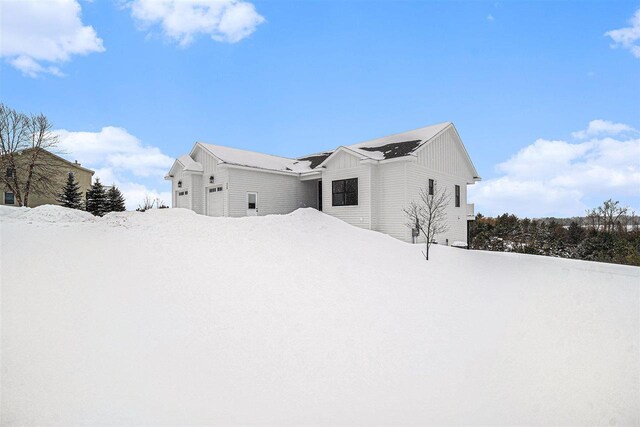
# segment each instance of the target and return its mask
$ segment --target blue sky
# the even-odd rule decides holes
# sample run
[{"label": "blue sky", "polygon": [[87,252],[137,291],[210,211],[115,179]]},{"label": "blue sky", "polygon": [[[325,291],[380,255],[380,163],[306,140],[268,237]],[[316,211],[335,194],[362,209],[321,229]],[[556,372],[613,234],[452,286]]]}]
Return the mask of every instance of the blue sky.
[{"label": "blue sky", "polygon": [[133,208],[146,192],[170,201],[169,186],[161,177],[175,157],[189,151],[196,140],[293,157],[444,121],[454,122],[484,182],[470,189],[469,202],[476,202],[476,211],[491,215],[507,211],[526,216],[577,215],[611,197],[640,211],[640,20],[640,2],[572,2],[282,1],[192,0],[176,4],[175,0],[18,2],[11,0],[2,2],[1,101],[23,112],[43,112],[56,124],[67,155],[97,170],[103,181],[119,183]]}]

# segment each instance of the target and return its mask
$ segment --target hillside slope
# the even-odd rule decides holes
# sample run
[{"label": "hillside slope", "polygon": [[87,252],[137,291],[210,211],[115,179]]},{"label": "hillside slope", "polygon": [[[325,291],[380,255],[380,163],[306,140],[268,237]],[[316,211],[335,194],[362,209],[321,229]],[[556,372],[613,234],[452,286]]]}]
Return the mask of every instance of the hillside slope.
[{"label": "hillside slope", "polygon": [[1,267],[2,425],[61,424],[461,424],[636,424],[640,422],[640,268],[511,254],[478,252],[435,246],[431,262],[423,261],[419,246],[406,244],[381,234],[355,228],[309,208],[288,215],[234,219],[202,217],[181,209],[110,214],[103,219],[48,205],[34,209],[0,209]]}]

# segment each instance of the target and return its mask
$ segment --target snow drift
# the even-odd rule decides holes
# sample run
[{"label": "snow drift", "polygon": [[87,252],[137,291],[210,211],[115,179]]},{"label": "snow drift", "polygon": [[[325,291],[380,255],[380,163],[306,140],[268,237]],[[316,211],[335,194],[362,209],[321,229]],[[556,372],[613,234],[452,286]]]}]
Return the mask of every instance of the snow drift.
[{"label": "snow drift", "polygon": [[308,208],[288,215],[233,219],[203,217],[182,209],[119,213],[99,218],[57,207],[46,206],[33,209],[0,209],[2,425],[73,424],[183,424],[637,424],[640,420],[639,346],[640,326],[640,268],[513,254],[479,252],[435,246],[431,261],[424,262],[419,248],[378,233],[362,230]]}]

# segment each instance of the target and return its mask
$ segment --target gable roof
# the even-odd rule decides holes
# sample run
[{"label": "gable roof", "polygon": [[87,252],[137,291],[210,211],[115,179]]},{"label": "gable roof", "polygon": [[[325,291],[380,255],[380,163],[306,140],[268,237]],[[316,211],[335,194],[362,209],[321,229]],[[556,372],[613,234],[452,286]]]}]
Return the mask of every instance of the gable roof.
[{"label": "gable roof", "polygon": [[[428,126],[346,146],[341,146],[334,150],[308,155],[294,159],[212,144],[197,142],[189,155],[182,156],[177,160],[183,167],[185,171],[202,172],[202,165],[191,158],[196,148],[200,147],[214,156],[222,163],[239,166],[289,173],[300,173],[311,172],[322,166],[339,151],[346,151],[356,155],[362,159],[369,159],[377,161],[411,156],[415,156],[416,151],[423,147],[431,140],[449,128],[456,129],[450,121]],[[470,159],[471,167],[475,171]]]},{"label": "gable roof", "polygon": [[223,163],[240,166],[252,167],[262,169],[296,173],[307,172],[311,170],[311,161],[293,159],[266,154],[250,151],[234,148],[199,142],[197,144],[205,149],[216,157]]},{"label": "gable roof", "polygon": [[358,152],[366,157],[376,160],[382,160],[406,156],[411,154],[419,147],[439,134],[453,124],[450,122],[444,122],[439,124],[433,125],[391,135],[347,146],[346,147]]},{"label": "gable roof", "polygon": [[181,163],[185,172],[202,172],[204,167],[200,163],[195,161],[190,155],[185,154],[178,158],[178,162]]},{"label": "gable roof", "polygon": [[438,124],[429,126],[387,136],[351,145],[338,147],[331,155],[326,157],[319,166],[325,164],[336,152],[344,150],[360,156],[361,159],[369,159],[378,161],[408,156],[413,155],[421,147],[447,129],[454,126],[450,121]]}]

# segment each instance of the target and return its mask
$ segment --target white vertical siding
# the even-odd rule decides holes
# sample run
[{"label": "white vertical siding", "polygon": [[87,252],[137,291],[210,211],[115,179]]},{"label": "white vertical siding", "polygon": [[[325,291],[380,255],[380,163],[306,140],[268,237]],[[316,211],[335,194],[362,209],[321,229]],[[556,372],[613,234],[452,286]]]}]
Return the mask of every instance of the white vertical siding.
[{"label": "white vertical siding", "polygon": [[[195,212],[212,216],[228,216],[228,193],[227,189],[228,177],[228,170],[218,164],[218,160],[210,153],[198,146],[193,155],[194,160],[202,164],[203,168],[202,178],[199,186],[196,191],[202,195],[202,210]],[[208,209],[207,203],[208,197],[208,191],[210,187],[219,187],[223,187],[222,195],[215,193],[216,203],[222,203],[222,206],[216,206],[215,209]],[[211,176],[215,177],[213,185],[209,181]]]},{"label": "white vertical siding", "polygon": [[[178,207],[183,208],[192,209],[192,204],[191,199],[192,195],[191,180],[191,176],[183,173],[181,169],[174,174],[174,176],[172,179],[172,207]],[[183,192],[188,191],[188,195],[178,196],[177,193],[179,192]],[[182,186],[178,188],[178,181],[182,181]]]},{"label": "white vertical siding", "polygon": [[462,144],[453,128],[449,128],[417,152],[417,158],[418,164],[424,167],[462,178],[466,182],[470,182],[473,178],[473,172],[470,170]]},{"label": "white vertical siding", "polygon": [[[371,215],[372,211],[371,198],[371,184],[372,174],[370,170],[372,166],[371,164],[361,164],[359,159],[355,156],[347,153],[342,152],[338,154],[326,164],[326,168],[322,173],[323,211],[328,214],[339,218],[352,225],[368,229],[372,229]],[[332,181],[350,178],[358,178],[358,206],[332,206]]]},{"label": "white vertical siding", "polygon": [[405,224],[407,223],[403,210],[408,204],[406,199],[407,195],[406,181],[407,166],[408,162],[404,161],[397,161],[380,164],[377,171],[378,185],[374,192],[378,201],[377,206],[377,210],[378,218],[376,230],[390,235],[401,240],[407,241],[411,241],[411,233],[409,228]]},{"label": "white vertical siding", "polygon": [[201,174],[191,174],[191,187],[190,191],[191,203],[191,209],[199,214],[204,214],[205,210],[205,197],[203,189],[203,179]]},{"label": "white vertical siding", "polygon": [[[419,189],[428,186],[428,179],[434,179],[437,187],[445,191],[450,198],[446,211],[447,221],[449,224],[449,230],[441,235],[436,236],[435,240],[441,244],[445,244],[447,239],[450,245],[457,241],[467,242],[467,223],[466,182],[465,178],[450,175],[431,169],[426,168],[418,164],[411,162],[407,162],[407,184],[406,188],[407,192],[407,204],[412,200],[419,200]],[[455,207],[455,185],[460,185],[460,207]]]},{"label": "white vertical siding", "polygon": [[247,216],[247,192],[258,192],[258,216],[289,213],[299,208],[316,206],[316,194],[313,190],[313,185],[303,185],[297,175],[286,175],[255,170],[228,168],[229,183],[228,190],[229,216],[236,217]]}]

